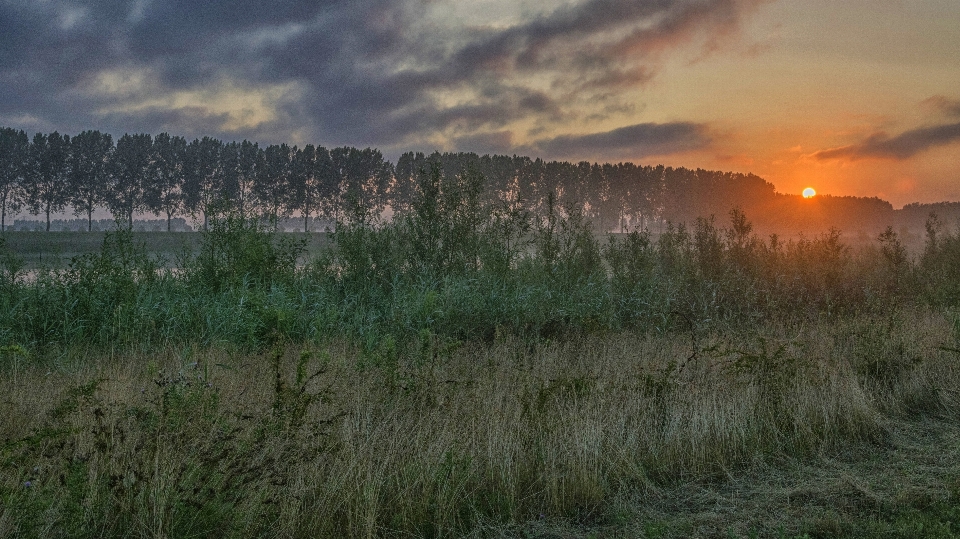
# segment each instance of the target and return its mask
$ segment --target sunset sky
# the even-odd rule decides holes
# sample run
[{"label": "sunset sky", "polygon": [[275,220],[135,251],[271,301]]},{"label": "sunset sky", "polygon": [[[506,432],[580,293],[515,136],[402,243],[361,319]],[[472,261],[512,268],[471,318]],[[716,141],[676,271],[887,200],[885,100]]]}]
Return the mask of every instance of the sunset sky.
[{"label": "sunset sky", "polygon": [[485,0],[200,1],[192,0],[0,0],[0,125],[29,131],[167,132],[192,138],[207,135],[227,140],[380,148],[392,160],[406,150],[520,154],[561,160],[618,161],[753,172],[772,182],[780,192],[798,194],[807,185],[833,195],[879,196],[898,206],[916,201],[960,200],[960,2],[954,0]]}]

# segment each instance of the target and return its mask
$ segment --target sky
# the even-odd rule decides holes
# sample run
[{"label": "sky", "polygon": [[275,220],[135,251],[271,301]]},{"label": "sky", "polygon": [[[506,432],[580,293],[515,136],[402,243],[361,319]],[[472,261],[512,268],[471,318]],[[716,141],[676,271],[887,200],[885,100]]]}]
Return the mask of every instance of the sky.
[{"label": "sky", "polygon": [[406,151],[460,151],[525,155],[557,160],[658,164],[756,173],[774,184],[779,192],[797,194],[808,185],[827,194],[882,197],[898,207],[911,202],[960,201],[960,2],[953,0],[331,0],[100,0],[0,0],[0,127],[72,134],[91,128],[119,135],[138,132],[303,145],[377,147],[391,160]]}]

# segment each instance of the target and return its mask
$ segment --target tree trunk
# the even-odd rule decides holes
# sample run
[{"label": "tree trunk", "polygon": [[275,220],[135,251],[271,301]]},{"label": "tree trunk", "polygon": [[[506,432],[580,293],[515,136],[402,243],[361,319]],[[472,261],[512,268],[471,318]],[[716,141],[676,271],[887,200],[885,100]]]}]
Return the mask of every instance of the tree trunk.
[{"label": "tree trunk", "polygon": [[4,201],[0,208],[0,233],[5,233],[5,224],[6,206]]},{"label": "tree trunk", "polygon": [[308,208],[305,208],[304,213],[304,232],[307,233],[308,231],[308,221],[310,213]]},{"label": "tree trunk", "polygon": [[46,231],[49,232],[51,224],[50,223],[50,206],[51,205],[47,204],[46,209]]},{"label": "tree trunk", "polygon": [[171,228],[172,212],[168,211],[167,214],[168,219],[167,220],[168,227],[167,228],[167,233],[171,232]]},{"label": "tree trunk", "polygon": [[92,232],[92,206],[89,206],[87,211],[88,215],[88,232]]},{"label": "tree trunk", "polygon": [[132,232],[133,216],[133,211],[131,208],[128,213],[128,230]]}]

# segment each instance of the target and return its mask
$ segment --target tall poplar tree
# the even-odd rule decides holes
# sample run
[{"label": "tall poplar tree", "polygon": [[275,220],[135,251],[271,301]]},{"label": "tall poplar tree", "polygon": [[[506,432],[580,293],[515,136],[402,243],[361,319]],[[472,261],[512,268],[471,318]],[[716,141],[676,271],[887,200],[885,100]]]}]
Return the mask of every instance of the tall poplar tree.
[{"label": "tall poplar tree", "polygon": [[264,215],[268,215],[275,227],[281,214],[285,214],[290,204],[293,157],[297,150],[285,144],[268,146],[264,151],[264,164],[253,187],[253,195],[258,201]]},{"label": "tall poplar tree", "polygon": [[379,150],[369,148],[362,150],[351,147],[334,148],[330,153],[338,186],[338,203],[336,213],[344,212],[347,219],[354,221],[362,221],[379,217],[385,208],[388,197],[388,189],[393,177],[393,166],[385,160]]},{"label": "tall poplar tree", "polygon": [[92,231],[92,213],[106,201],[105,194],[109,179],[109,165],[113,150],[112,135],[96,131],[84,131],[71,139],[70,172],[68,186],[68,201],[77,216],[84,214],[88,217],[88,231]]},{"label": "tall poplar tree", "polygon": [[208,230],[209,214],[224,195],[222,193],[224,181],[222,158],[224,147],[223,141],[206,136],[201,139],[196,139],[187,146],[186,155],[186,168],[184,180],[183,191],[185,198],[185,208],[195,216],[198,212],[203,214],[203,230]]},{"label": "tall poplar tree", "polygon": [[291,208],[301,212],[304,219],[304,232],[309,232],[309,219],[313,214],[322,215],[329,214],[334,207],[339,187],[338,179],[330,153],[326,148],[308,145],[294,154],[290,188]]},{"label": "tall poplar tree", "polygon": [[263,167],[263,153],[257,144],[244,139],[241,143],[233,142],[225,144],[222,155],[222,160],[224,175],[224,194],[241,216],[247,216],[253,205],[252,195],[253,187],[260,172]]},{"label": "tall poplar tree", "polygon": [[46,219],[46,231],[50,230],[50,214],[61,211],[66,207],[68,196],[69,161],[70,153],[70,138],[55,131],[48,136],[37,132],[30,146],[30,158],[28,172],[25,177],[26,204],[33,215],[45,214]]},{"label": "tall poplar tree", "polygon": [[111,168],[111,179],[106,198],[108,208],[116,218],[125,218],[128,224],[128,228],[132,230],[133,224],[133,214],[146,209],[145,198],[146,183],[145,179],[150,172],[152,165],[152,140],[150,134],[125,134],[117,142]]},{"label": "tall poplar tree", "polygon": [[171,231],[171,222],[173,216],[184,209],[185,199],[183,188],[185,174],[187,147],[186,140],[182,137],[161,133],[154,138],[153,143],[152,161],[147,179],[145,191],[146,208],[158,215],[162,213],[166,215],[167,221],[167,231]]},{"label": "tall poplar tree", "polygon": [[30,145],[28,135],[23,131],[10,128],[0,128],[0,232],[5,231],[5,219],[8,211],[18,212],[23,201],[23,177],[26,171]]}]

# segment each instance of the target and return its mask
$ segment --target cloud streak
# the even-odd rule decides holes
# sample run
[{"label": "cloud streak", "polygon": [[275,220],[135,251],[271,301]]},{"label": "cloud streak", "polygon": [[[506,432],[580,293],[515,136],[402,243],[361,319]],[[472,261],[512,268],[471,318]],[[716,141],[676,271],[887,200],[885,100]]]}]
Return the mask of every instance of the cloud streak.
[{"label": "cloud streak", "polygon": [[564,135],[537,142],[536,147],[550,156],[559,157],[570,157],[627,155],[633,158],[639,158],[654,155],[664,155],[705,148],[712,142],[705,125],[686,122],[675,123],[644,123],[619,128],[604,132],[581,135]]},{"label": "cloud streak", "polygon": [[811,154],[812,158],[823,161],[836,159],[855,160],[872,158],[902,160],[910,159],[916,155],[928,150],[960,141],[960,123],[942,125],[913,129],[892,137],[882,133],[872,135],[862,142],[858,144],[823,150]]},{"label": "cloud streak", "polygon": [[960,117],[960,99],[952,99],[942,95],[936,95],[924,100],[921,105],[937,113],[952,117]]}]

